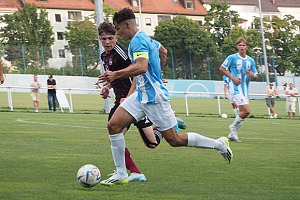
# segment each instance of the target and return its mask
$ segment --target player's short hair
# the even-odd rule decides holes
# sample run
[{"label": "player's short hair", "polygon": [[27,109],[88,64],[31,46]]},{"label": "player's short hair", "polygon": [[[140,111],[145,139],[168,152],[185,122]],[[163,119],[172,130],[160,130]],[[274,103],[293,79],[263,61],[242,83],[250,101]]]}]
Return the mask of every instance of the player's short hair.
[{"label": "player's short hair", "polygon": [[247,40],[241,37],[237,39],[236,44],[237,45],[242,42],[246,44],[247,45],[248,45]]},{"label": "player's short hair", "polygon": [[113,17],[113,24],[117,25],[126,20],[133,19],[135,19],[135,15],[133,11],[129,8],[123,8],[123,9],[115,13]]},{"label": "player's short hair", "polygon": [[98,32],[100,36],[101,35],[104,33],[114,35],[116,35],[116,31],[114,27],[111,23],[105,22],[104,22],[100,24],[98,28]]}]

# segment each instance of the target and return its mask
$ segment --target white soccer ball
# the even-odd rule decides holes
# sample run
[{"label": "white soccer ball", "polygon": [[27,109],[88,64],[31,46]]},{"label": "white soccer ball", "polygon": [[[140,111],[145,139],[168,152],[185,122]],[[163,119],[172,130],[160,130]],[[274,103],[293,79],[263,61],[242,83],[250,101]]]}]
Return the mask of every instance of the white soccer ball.
[{"label": "white soccer ball", "polygon": [[221,116],[221,117],[226,119],[227,118],[227,114],[223,113]]},{"label": "white soccer ball", "polygon": [[83,187],[90,188],[95,186],[99,182],[101,178],[101,174],[99,168],[94,165],[90,164],[86,164],[79,169],[77,173],[77,180]]}]

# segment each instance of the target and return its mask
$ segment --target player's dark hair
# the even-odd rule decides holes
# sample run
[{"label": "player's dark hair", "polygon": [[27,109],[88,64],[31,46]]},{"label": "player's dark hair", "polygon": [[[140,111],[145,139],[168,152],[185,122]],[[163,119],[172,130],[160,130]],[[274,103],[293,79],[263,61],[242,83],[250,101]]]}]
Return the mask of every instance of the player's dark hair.
[{"label": "player's dark hair", "polygon": [[104,22],[100,24],[98,28],[98,32],[100,36],[101,35],[104,33],[114,35],[116,34],[116,31],[114,27],[111,23],[105,22]]},{"label": "player's dark hair", "polygon": [[127,8],[124,8],[118,12],[115,13],[113,17],[113,24],[117,25],[126,20],[133,19],[135,19],[135,15],[133,11],[131,9]]}]

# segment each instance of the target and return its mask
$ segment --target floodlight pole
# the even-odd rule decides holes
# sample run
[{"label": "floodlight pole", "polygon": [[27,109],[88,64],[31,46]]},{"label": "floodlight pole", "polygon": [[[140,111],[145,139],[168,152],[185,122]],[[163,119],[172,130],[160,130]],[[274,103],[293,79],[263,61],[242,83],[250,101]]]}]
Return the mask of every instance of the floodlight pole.
[{"label": "floodlight pole", "polygon": [[141,8],[141,0],[138,0],[139,8],[139,24],[141,32],[143,28],[142,25],[142,21],[141,17],[142,19]]},{"label": "floodlight pole", "polygon": [[266,78],[266,82],[268,86],[269,83],[269,73],[267,59],[266,50],[265,41],[264,32],[264,28],[262,14],[261,4],[261,0],[258,0],[259,4],[260,19],[261,29],[261,34],[262,40],[263,50],[264,62],[265,68]]},{"label": "floodlight pole", "polygon": [[[96,17],[97,29],[101,23],[104,22],[103,4],[103,0],[95,0],[96,13]],[[103,74],[105,70],[101,59],[101,53],[103,52],[103,48],[102,44],[99,39],[99,32],[97,31],[98,32],[98,36],[97,41],[98,39],[99,53],[98,52],[100,68],[100,73]],[[110,111],[109,100],[108,98],[104,100],[105,106],[104,105],[105,113],[109,113]]]}]

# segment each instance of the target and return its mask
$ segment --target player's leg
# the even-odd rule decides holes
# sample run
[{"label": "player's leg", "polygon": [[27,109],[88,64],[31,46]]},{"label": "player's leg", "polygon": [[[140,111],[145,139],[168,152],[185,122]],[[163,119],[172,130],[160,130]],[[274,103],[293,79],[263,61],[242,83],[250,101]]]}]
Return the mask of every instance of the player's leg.
[{"label": "player's leg", "polygon": [[153,123],[149,120],[147,116],[145,118],[134,124],[137,127],[141,137],[145,145],[149,148],[156,148],[159,144],[162,139],[162,135],[161,134],[156,128],[152,128]]},{"label": "player's leg", "polygon": [[[125,141],[123,131],[122,133],[123,128],[135,121],[144,117],[144,113],[140,108],[139,104],[136,99],[136,91],[122,103],[116,110],[112,117],[109,121],[107,127],[108,128],[111,145],[111,149],[114,162],[116,168],[116,172],[109,178],[101,182],[101,184],[109,186],[117,184],[124,184],[128,183],[128,175],[126,170],[125,157]],[[122,107],[125,106],[126,110]]]},{"label": "player's leg", "polygon": [[234,99],[237,105],[238,105],[239,111],[238,115],[236,116],[234,121],[229,127],[230,133],[228,136],[228,137],[231,141],[235,141],[240,142],[240,141],[238,138],[238,131],[240,127],[241,127],[243,123],[245,118],[250,114],[250,107],[248,101],[248,99],[242,94],[236,94],[235,96],[234,94]]},{"label": "player's leg", "polygon": [[157,125],[158,128],[161,132],[163,136],[170,145],[174,147],[183,146],[187,146],[201,148],[206,148],[215,149],[219,150],[226,160],[229,164],[232,157],[232,153],[229,146],[228,140],[225,136],[217,140],[213,139],[200,135],[196,133],[190,133],[180,134],[174,131],[174,127],[177,123],[175,116],[170,106],[169,102],[162,102],[157,104],[151,105],[143,105],[145,113],[153,123]]},{"label": "player's leg", "polygon": [[[141,174],[140,170],[138,169],[131,156],[130,152],[126,146],[125,149],[125,162],[126,168],[130,171],[131,175],[132,173],[137,174]],[[110,120],[115,112],[119,105],[120,104],[115,104],[113,108],[111,109],[109,114],[108,117],[108,121]],[[125,134],[130,127],[130,125],[129,125],[125,128],[124,128],[122,132]]]}]

